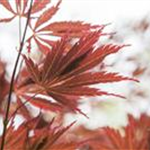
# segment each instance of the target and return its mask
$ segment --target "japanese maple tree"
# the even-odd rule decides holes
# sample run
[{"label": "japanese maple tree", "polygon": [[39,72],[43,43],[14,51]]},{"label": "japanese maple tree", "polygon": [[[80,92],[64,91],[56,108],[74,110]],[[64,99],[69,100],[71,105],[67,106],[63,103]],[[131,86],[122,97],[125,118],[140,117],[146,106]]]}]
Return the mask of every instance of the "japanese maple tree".
[{"label": "japanese maple tree", "polygon": [[[133,150],[137,148],[147,149],[147,141],[141,146],[135,136],[139,126],[134,125],[134,119],[130,117],[129,125],[125,129],[125,137],[122,137],[119,132],[112,129],[106,128],[95,131],[89,131],[83,128],[82,140],[77,137],[76,140],[68,141],[67,137],[70,133],[68,129],[76,123],[74,122],[66,127],[61,127],[62,123],[62,118],[53,118],[50,122],[46,122],[43,118],[41,110],[59,113],[63,115],[68,112],[79,113],[87,117],[88,117],[79,107],[80,101],[84,101],[84,97],[92,97],[106,95],[124,98],[124,96],[117,94],[104,91],[93,86],[96,84],[119,82],[125,80],[139,81],[129,77],[125,77],[117,73],[99,70],[94,72],[94,68],[102,64],[104,60],[107,56],[118,52],[128,45],[117,45],[112,43],[97,45],[98,40],[107,33],[102,32],[106,25],[93,25],[79,21],[67,21],[49,22],[59,9],[61,2],[59,0],[55,6],[50,6],[51,2],[50,0],[21,0],[15,0],[15,9],[9,0],[1,0],[0,5],[3,7],[12,15],[7,18],[0,18],[0,23],[8,23],[18,16],[20,22],[22,17],[27,20],[26,21],[24,32],[21,33],[18,54],[10,82],[6,80],[6,68],[7,62],[0,61],[0,112],[3,119],[3,133],[0,139],[0,144],[1,150],[10,150],[14,149],[23,150],[73,150],[77,149],[81,150],[116,149],[129,148]],[[30,54],[33,43],[37,46],[42,55],[39,60],[33,59]],[[14,126],[14,118],[19,114],[26,120],[16,129]],[[40,112],[37,117],[33,117],[28,105],[39,107]],[[142,131],[142,136],[140,140],[148,140],[147,130],[148,124]],[[26,63],[21,63],[20,71],[16,71],[19,65],[19,59]],[[28,27],[32,31],[31,35],[27,37]],[[52,40],[52,36],[57,37],[57,40]],[[73,130],[73,134],[81,130]],[[135,138],[133,143],[130,138]],[[11,101],[15,97],[16,101]],[[27,42],[28,46],[26,48],[25,46]],[[26,49],[27,53],[22,50]],[[129,129],[131,133],[127,133]],[[126,145],[126,141],[128,141],[128,145]],[[11,97],[13,93],[15,96]]]}]

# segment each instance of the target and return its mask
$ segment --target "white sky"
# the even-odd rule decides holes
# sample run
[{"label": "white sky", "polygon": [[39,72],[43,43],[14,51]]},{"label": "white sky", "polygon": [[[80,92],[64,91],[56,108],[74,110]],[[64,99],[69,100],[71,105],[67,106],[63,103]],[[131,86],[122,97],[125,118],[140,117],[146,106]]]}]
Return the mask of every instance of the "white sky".
[{"label": "white sky", "polygon": [[113,22],[117,20],[115,19],[122,18],[134,18],[139,17],[148,13],[149,12],[150,14],[150,1],[148,0],[64,0],[62,4],[61,9],[62,15],[69,18],[69,17],[79,18],[85,18],[88,20],[94,21],[96,22],[101,21],[98,23],[103,22]]}]

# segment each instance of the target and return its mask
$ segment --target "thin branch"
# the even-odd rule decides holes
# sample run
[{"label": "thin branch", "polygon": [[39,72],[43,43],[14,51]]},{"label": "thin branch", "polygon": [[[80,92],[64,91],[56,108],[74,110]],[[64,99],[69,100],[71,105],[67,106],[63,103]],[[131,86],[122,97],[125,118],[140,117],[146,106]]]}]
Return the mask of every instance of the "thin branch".
[{"label": "thin branch", "polygon": [[13,117],[18,111],[20,109],[28,103],[39,94],[41,94],[39,93],[43,91],[44,90],[40,90],[31,97],[25,100],[27,101],[24,102],[16,108],[16,109],[9,118],[8,120],[10,120],[12,117],[13,119]]},{"label": "thin branch", "polygon": [[21,43],[22,35],[22,25],[21,18],[22,18],[19,14],[19,43]]},{"label": "thin branch", "polygon": [[30,7],[28,13],[26,25],[24,31],[24,32],[21,43],[20,44],[19,52],[18,53],[15,64],[12,75],[10,85],[8,99],[7,107],[6,108],[6,112],[4,120],[4,127],[2,137],[1,146],[0,150],[4,150],[5,140],[7,127],[8,121],[9,112],[10,108],[11,100],[13,90],[13,86],[16,73],[17,67],[18,67],[18,63],[20,58],[24,43],[26,35],[27,29],[29,23],[31,12],[33,0],[31,0],[30,3]]},{"label": "thin branch", "polygon": [[[21,44],[22,34],[22,23],[21,18],[22,18],[20,14],[19,17],[19,26],[18,24],[19,28],[19,46]],[[16,78],[16,82],[17,82],[19,78],[19,74],[21,70],[23,63],[23,58],[20,63],[19,68],[18,74]]]}]

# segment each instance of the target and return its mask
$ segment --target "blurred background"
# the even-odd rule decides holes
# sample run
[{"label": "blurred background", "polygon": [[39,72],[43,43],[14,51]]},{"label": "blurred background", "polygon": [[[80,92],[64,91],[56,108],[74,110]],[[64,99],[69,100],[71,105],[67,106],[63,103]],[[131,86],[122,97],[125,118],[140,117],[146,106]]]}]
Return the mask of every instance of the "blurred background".
[{"label": "blurred background", "polygon": [[[88,119],[81,115],[66,114],[65,119],[66,125],[73,120],[78,120],[77,124],[84,124],[86,127],[94,129],[103,126],[108,125],[117,128],[121,125],[127,125],[127,115],[130,114],[134,115],[135,117],[139,117],[141,113],[145,112],[150,114],[150,66],[150,6],[150,0],[63,0],[63,1],[57,14],[53,17],[52,21],[73,20],[75,21],[80,20],[93,24],[110,24],[103,30],[107,33],[114,32],[116,33],[111,36],[107,36],[102,38],[100,42],[105,43],[132,44],[131,46],[126,48],[117,54],[110,56],[105,60],[106,68],[111,71],[120,72],[120,74],[136,78],[140,81],[140,83],[130,82],[123,82],[104,85],[106,86],[100,85],[101,88],[111,92],[118,93],[125,96],[127,99],[123,99],[111,97],[97,97],[88,99],[83,102],[80,107],[89,117]],[[16,57],[18,44],[18,20],[16,19],[10,23],[0,24],[0,59],[1,59],[8,63],[7,71],[11,72]],[[0,16],[5,16],[6,14],[0,6]],[[52,0],[52,4],[56,2],[56,0]],[[13,0],[9,0],[12,2],[13,4]]]}]

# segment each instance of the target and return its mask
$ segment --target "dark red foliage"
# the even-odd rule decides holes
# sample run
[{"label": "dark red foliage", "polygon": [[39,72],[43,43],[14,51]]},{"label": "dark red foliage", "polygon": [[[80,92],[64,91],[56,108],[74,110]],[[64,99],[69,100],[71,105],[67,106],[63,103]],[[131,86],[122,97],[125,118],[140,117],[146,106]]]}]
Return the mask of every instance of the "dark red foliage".
[{"label": "dark red foliage", "polygon": [[0,59],[0,112],[3,113],[1,112],[5,109],[3,108],[5,104],[4,101],[6,97],[6,96],[8,93],[8,88],[9,84],[7,80],[6,79],[6,72],[5,63],[3,63]]},{"label": "dark red foliage", "polygon": [[[54,119],[49,123],[47,123],[43,120],[41,116],[38,116],[38,117],[31,120],[29,120],[20,125],[17,129],[14,129],[13,125],[13,121],[7,130],[7,134],[5,148],[7,150],[14,150],[12,149],[21,150],[48,150],[54,145],[58,143],[56,142],[64,132],[65,132],[75,123],[73,123],[68,126],[64,128],[63,128],[59,126],[53,126]],[[0,141],[1,143],[1,139],[0,137]]]},{"label": "dark red foliage", "polygon": [[109,128],[104,128],[104,133],[106,138],[108,139],[107,142],[101,142],[99,146],[103,149],[108,150],[114,149],[117,150],[123,149],[132,150],[149,150],[149,140],[150,132],[149,134],[150,121],[150,117],[145,114],[144,114],[138,119],[133,118],[130,114],[129,117],[128,115],[129,121],[127,126],[123,128],[122,134],[117,130],[116,130]]},{"label": "dark red foliage", "polygon": [[107,55],[112,54],[117,52],[125,46],[121,46],[113,45],[114,44],[103,45],[97,48],[94,46],[101,35],[103,31],[99,31],[93,32],[82,37],[77,43],[72,46],[70,50],[66,51],[68,41],[67,37],[63,38],[54,45],[51,51],[49,51],[47,55],[44,59],[39,65],[35,64],[31,58],[27,58],[25,55],[23,56],[30,76],[26,78],[25,82],[17,89],[18,96],[21,97],[27,98],[26,94],[28,93],[45,95],[51,97],[56,102],[52,102],[41,97],[41,98],[32,97],[28,99],[30,99],[30,103],[40,108],[45,110],[49,109],[54,111],[57,110],[61,111],[62,108],[76,112],[76,111],[81,112],[78,108],[78,103],[81,96],[98,96],[105,95],[120,96],[115,94],[106,92],[96,88],[89,86],[100,83],[116,82],[124,80],[131,80],[138,81],[127,77],[123,77],[117,73],[100,72],[93,72],[92,69],[102,62]]},{"label": "dark red foliage", "polygon": [[[148,150],[148,142],[149,134],[148,130],[149,126],[149,117],[143,115],[139,120],[135,120],[133,117],[129,116],[129,124],[124,130],[125,136],[121,136],[120,132],[110,128],[103,128],[92,131],[83,127],[79,127],[66,132],[75,122],[64,128],[62,128],[63,118],[67,112],[81,113],[87,117],[79,108],[80,101],[85,99],[83,97],[108,96],[115,96],[125,98],[117,94],[107,92],[93,86],[99,84],[118,82],[126,80],[139,81],[132,78],[122,76],[117,73],[102,70],[94,71],[95,67],[100,66],[104,69],[104,60],[106,57],[119,51],[128,45],[102,44],[98,47],[97,43],[99,38],[105,34],[103,33],[104,25],[93,25],[79,21],[70,21],[50,22],[52,18],[58,11],[61,3],[61,0],[54,6],[50,7],[51,1],[49,0],[33,0],[32,9],[29,8],[29,0],[14,0],[15,7],[14,9],[10,0],[1,0],[0,5],[12,14],[12,16],[5,18],[0,18],[0,23],[4,23],[12,21],[15,17],[19,17],[20,21],[23,16],[27,21],[27,25],[32,31],[32,36],[23,38],[28,40],[24,41],[23,39],[20,45],[27,43],[28,41],[27,51],[30,52],[32,48],[33,40],[41,53],[41,58],[39,61],[22,53],[22,45],[19,52],[18,58],[22,55],[26,65],[22,65],[15,79],[11,82],[13,86],[10,86],[9,80],[6,80],[6,67],[4,62],[0,61],[0,114],[4,120],[4,127],[6,127],[6,137],[0,137],[0,144],[3,140],[4,147],[2,150],[75,150],[109,150],[114,149],[118,150],[122,149],[137,150]],[[49,122],[43,119],[43,111],[53,113],[60,114],[59,119],[57,120],[53,119]],[[15,130],[14,119],[17,115],[21,115],[25,119],[21,125]],[[40,109],[40,114],[34,118],[29,106],[34,106]],[[145,70],[137,68],[133,74],[135,77]],[[7,98],[9,94],[10,100],[10,110],[7,106]],[[54,36],[59,40],[52,40],[49,36]],[[9,110],[8,119],[5,110]],[[9,85],[12,89],[9,93]],[[29,10],[31,10],[31,18],[30,16]],[[13,93],[12,100],[11,97],[12,92]],[[8,120],[9,124],[6,124]]]},{"label": "dark red foliage", "polygon": [[[48,7],[46,6],[52,2],[49,0],[44,0],[38,1],[40,0],[34,0],[33,3],[29,27],[30,27],[33,33],[33,35],[27,39],[27,41],[29,45],[32,40],[34,40],[39,48],[42,52],[47,53],[52,46],[56,42],[51,39],[50,38],[49,40],[49,36],[53,36],[62,37],[66,34],[69,34],[70,39],[73,38],[78,38],[90,32],[91,30],[98,29],[102,28],[102,26],[96,25],[92,26],[91,24],[85,23],[81,21],[62,21],[50,23],[48,23],[57,12],[59,10],[59,6],[61,2],[61,0],[59,0],[56,6]],[[28,9],[29,11],[28,4],[31,1],[25,0],[21,1],[19,0],[15,0],[16,9],[15,11],[11,5],[10,1],[6,0],[2,0],[0,4],[7,10],[12,13],[13,16],[9,18],[0,19],[1,23],[5,22],[9,22],[13,20],[16,16],[23,17],[27,17]],[[35,14],[37,14],[37,12],[39,17],[34,17]],[[48,38],[45,38],[46,35]]]},{"label": "dark red foliage", "polygon": [[[13,16],[12,16],[8,18],[0,19],[0,22],[8,22],[12,21],[15,17],[19,16],[20,17],[27,17],[28,10],[29,10],[28,6],[28,2],[30,1],[26,0],[21,1],[19,0],[14,0],[14,2],[16,6],[16,8],[13,8],[10,2],[12,2],[7,0],[2,0],[0,3],[5,9],[11,13],[12,13]],[[50,0],[44,0],[38,1],[40,0],[34,0],[34,2],[32,8],[32,15],[39,12],[46,7],[46,5],[50,3]]]}]

